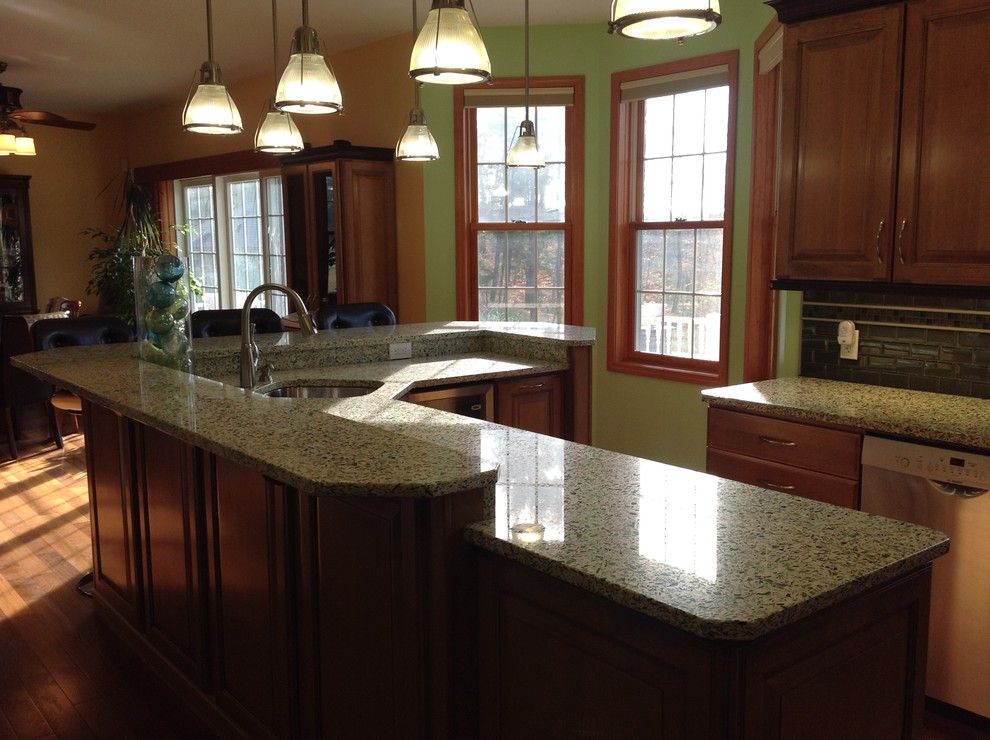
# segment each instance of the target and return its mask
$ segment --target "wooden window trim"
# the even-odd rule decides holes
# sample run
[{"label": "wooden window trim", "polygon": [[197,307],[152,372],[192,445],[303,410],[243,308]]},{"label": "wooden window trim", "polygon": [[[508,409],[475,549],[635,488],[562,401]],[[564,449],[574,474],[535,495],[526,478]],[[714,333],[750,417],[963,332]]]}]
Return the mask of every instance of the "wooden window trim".
[{"label": "wooden window trim", "polygon": [[[563,230],[565,234],[565,253],[564,320],[566,324],[580,325],[583,320],[584,247],[584,162],[585,88],[583,76],[543,76],[530,79],[530,88],[571,87],[574,92],[574,103],[566,109],[566,151],[565,190],[567,219],[562,223],[514,224],[490,224],[503,231],[518,228],[525,230]],[[454,91],[455,187],[455,216],[456,312],[458,320],[475,321],[478,317],[477,249],[473,238],[477,223],[476,176],[476,134],[475,117],[465,105],[464,90],[472,87],[495,88],[521,88],[525,80],[518,78],[501,78],[486,85],[456,87]]]},{"label": "wooden window trim", "polygon": [[[613,73],[611,85],[611,127],[609,247],[607,369],[611,371],[702,385],[723,385],[727,382],[730,316],[730,304],[736,128],[738,96],[738,51],[729,51],[642,68]],[[632,199],[637,191],[641,166],[635,153],[640,150],[642,134],[638,122],[639,103],[621,103],[620,86],[626,82],[723,65],[728,67],[729,98],[722,279],[722,301],[719,360],[715,362],[635,351],[635,308],[634,302],[636,272],[634,236],[636,227],[641,226]]]}]

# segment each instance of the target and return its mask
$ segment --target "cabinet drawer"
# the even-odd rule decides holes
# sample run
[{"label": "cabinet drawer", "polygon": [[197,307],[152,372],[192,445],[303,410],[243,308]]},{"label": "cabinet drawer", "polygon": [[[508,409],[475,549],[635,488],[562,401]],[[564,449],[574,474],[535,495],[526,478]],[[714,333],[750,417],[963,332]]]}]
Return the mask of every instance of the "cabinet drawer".
[{"label": "cabinet drawer", "polygon": [[840,506],[858,509],[858,481],[824,474],[709,448],[707,455],[707,472],[725,478]]},{"label": "cabinet drawer", "polygon": [[861,434],[830,429],[755,415],[712,408],[708,411],[708,447],[824,473],[858,480],[860,473]]}]

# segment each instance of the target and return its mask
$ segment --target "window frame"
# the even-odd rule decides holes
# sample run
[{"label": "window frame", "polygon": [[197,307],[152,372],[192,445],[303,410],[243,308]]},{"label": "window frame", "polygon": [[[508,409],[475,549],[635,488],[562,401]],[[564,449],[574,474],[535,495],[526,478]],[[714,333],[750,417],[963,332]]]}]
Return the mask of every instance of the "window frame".
[{"label": "window frame", "polygon": [[[703,385],[723,385],[727,383],[730,321],[733,214],[738,94],[738,51],[734,50],[614,73],[611,82],[611,139],[607,367],[609,371]],[[720,66],[727,66],[729,89],[726,160],[725,206],[723,222],[723,240],[719,358],[714,361],[637,351],[635,347],[636,317],[637,231],[656,224],[640,220],[639,197],[643,171],[642,145],[643,100],[621,101],[621,87],[623,83],[676,74]],[[681,223],[684,228],[704,228],[706,221]]]},{"label": "window frame", "polygon": [[564,232],[564,324],[581,324],[583,320],[584,244],[584,168],[585,89],[583,76],[544,76],[530,78],[530,89],[570,87],[573,91],[573,104],[565,107],[565,216],[563,222],[539,222],[526,224],[478,222],[477,183],[476,108],[465,106],[465,89],[521,89],[524,85],[524,78],[501,78],[485,85],[459,86],[454,90],[455,148],[455,253],[456,315],[458,320],[478,321],[478,280],[477,231],[534,231],[547,230]]}]

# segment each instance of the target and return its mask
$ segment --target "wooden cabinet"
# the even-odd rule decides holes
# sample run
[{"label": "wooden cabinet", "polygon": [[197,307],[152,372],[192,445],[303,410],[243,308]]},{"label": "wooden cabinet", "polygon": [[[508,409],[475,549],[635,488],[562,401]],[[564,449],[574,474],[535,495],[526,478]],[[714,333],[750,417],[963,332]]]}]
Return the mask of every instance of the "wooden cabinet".
[{"label": "wooden cabinet", "polygon": [[858,508],[860,468],[861,434],[715,408],[709,408],[708,416],[707,472],[726,478],[849,508]]},{"label": "wooden cabinet", "polygon": [[419,389],[408,393],[402,400],[419,405],[487,421],[494,421],[494,386],[490,383],[484,383]]},{"label": "wooden cabinet", "polygon": [[496,397],[497,407],[495,421],[504,425],[524,430],[557,437],[563,436],[563,384],[560,375],[545,375],[500,381],[497,386]]},{"label": "wooden cabinet", "polygon": [[35,285],[29,201],[29,176],[0,175],[0,313],[36,313]]},{"label": "wooden cabinet", "polygon": [[394,175],[393,152],[389,149],[350,146],[349,142],[335,142],[333,146],[311,149],[283,158],[282,168],[289,282],[314,309],[327,297],[337,303],[382,302],[397,311],[397,290]]},{"label": "wooden cabinet", "polygon": [[786,29],[782,84],[780,198],[777,237],[776,278],[800,280],[885,281],[925,284],[990,285],[990,214],[983,206],[990,198],[990,163],[984,155],[990,143],[990,73],[984,48],[990,29],[989,0],[921,0],[909,3],[897,3],[798,23]]}]

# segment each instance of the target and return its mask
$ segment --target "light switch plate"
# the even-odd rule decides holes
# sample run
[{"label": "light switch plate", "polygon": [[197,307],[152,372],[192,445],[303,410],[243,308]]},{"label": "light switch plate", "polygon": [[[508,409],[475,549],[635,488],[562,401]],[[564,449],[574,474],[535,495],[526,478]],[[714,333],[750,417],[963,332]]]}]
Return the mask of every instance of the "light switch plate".
[{"label": "light switch plate", "polygon": [[408,359],[412,357],[412,346],[411,342],[398,342],[389,344],[389,354],[390,360]]}]

